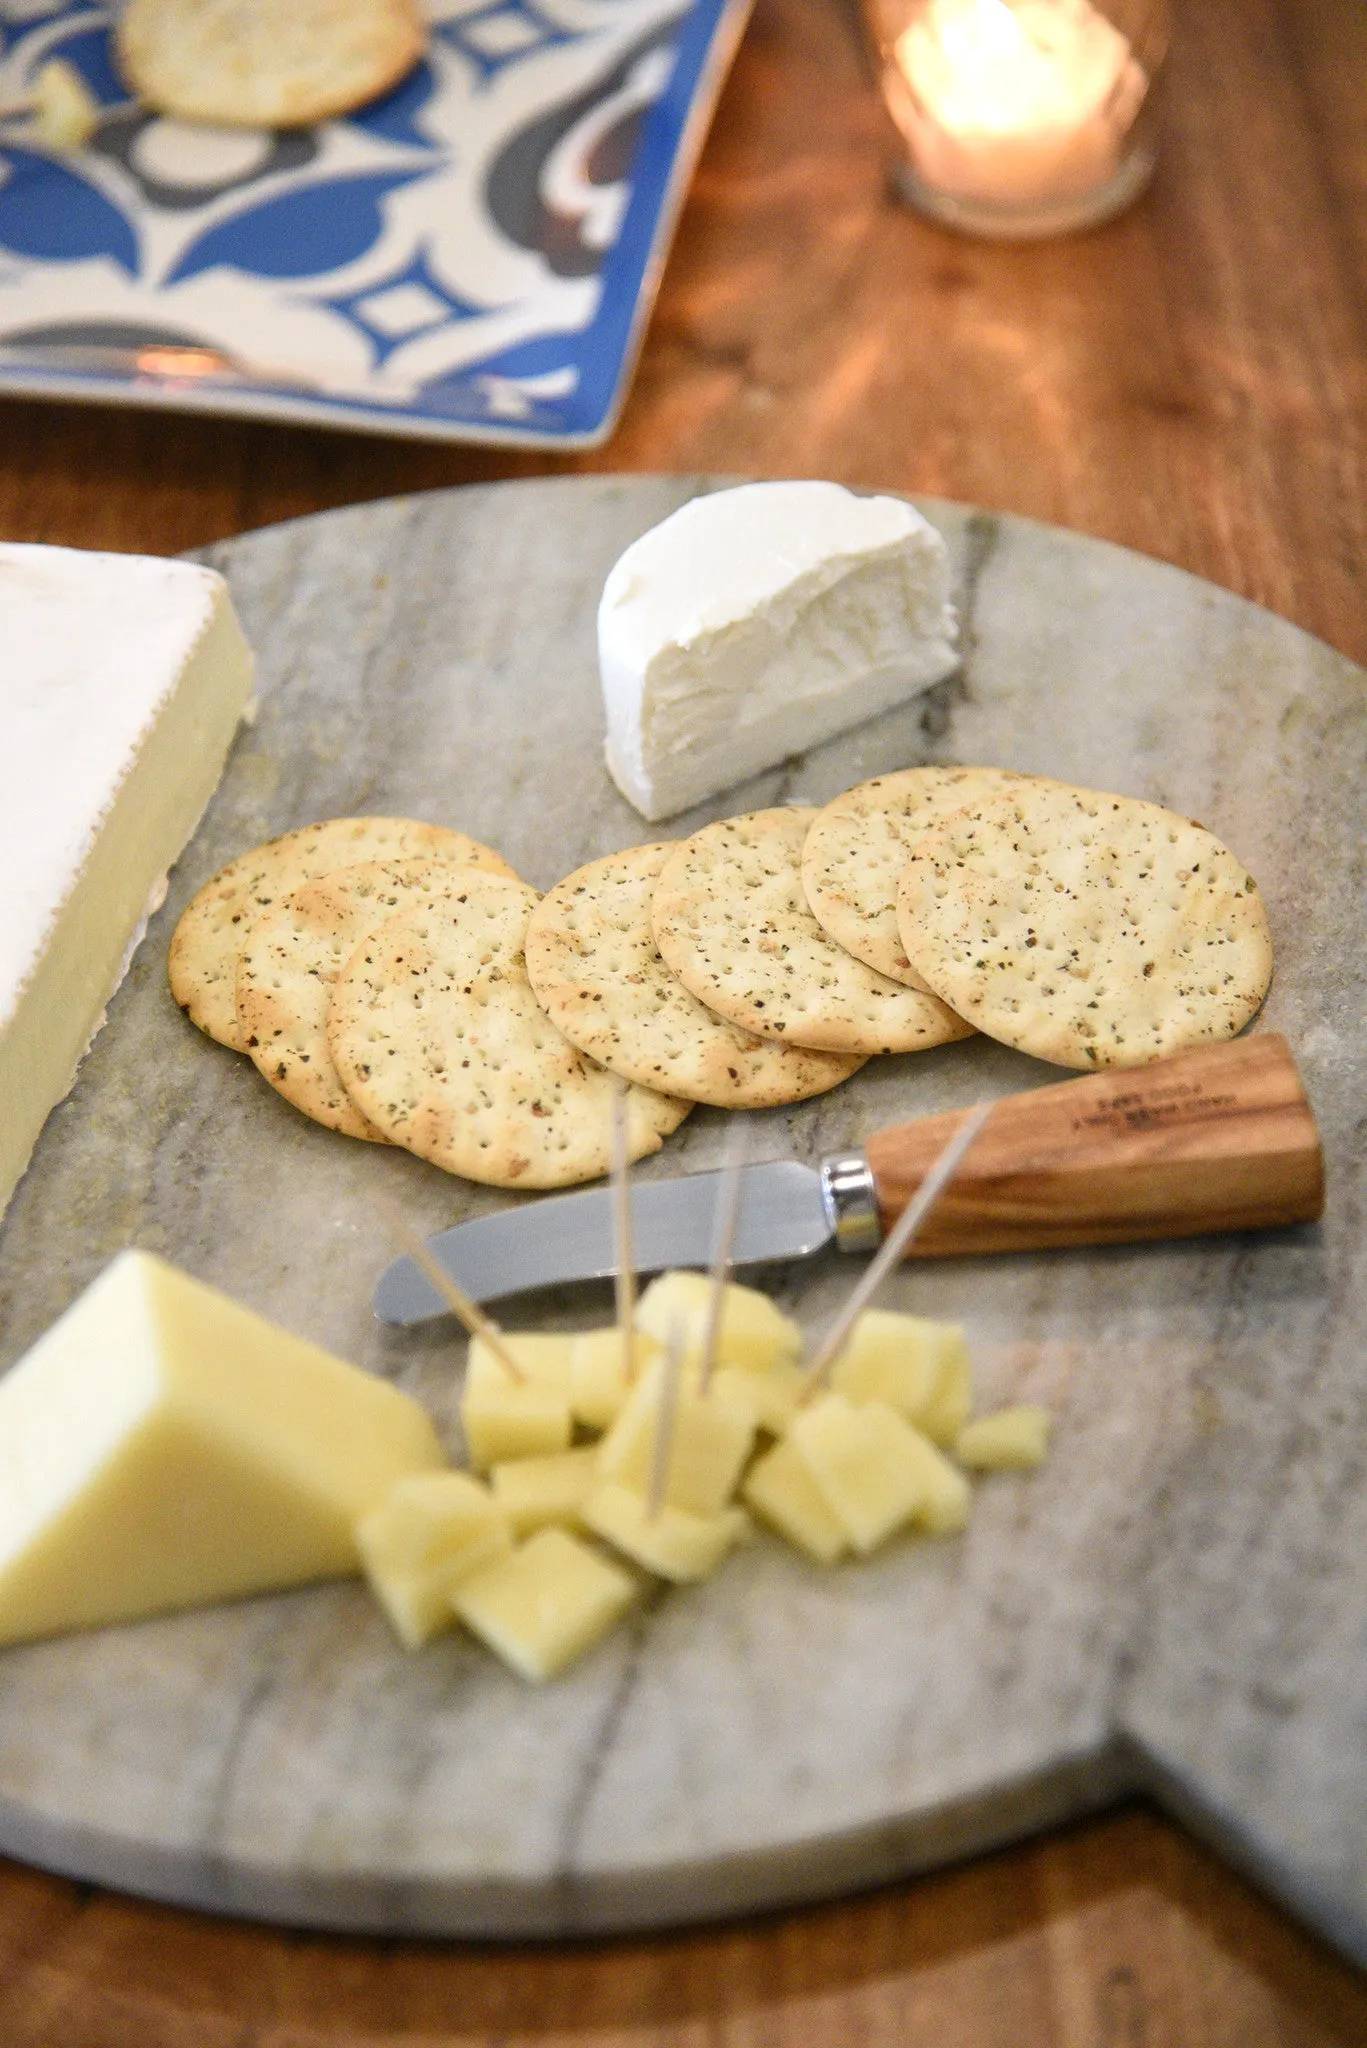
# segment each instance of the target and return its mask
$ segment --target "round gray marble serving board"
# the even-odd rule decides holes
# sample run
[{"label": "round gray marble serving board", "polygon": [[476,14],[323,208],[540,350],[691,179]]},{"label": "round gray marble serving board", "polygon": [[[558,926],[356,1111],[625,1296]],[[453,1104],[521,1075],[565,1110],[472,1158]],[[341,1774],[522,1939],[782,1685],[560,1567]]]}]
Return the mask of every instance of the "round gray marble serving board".
[{"label": "round gray marble serving board", "polygon": [[[0,1850],[65,1873],[210,1909],[332,1928],[513,1937],[617,1929],[719,1916],[837,1892],[934,1865],[1147,1788],[1343,1948],[1367,1960],[1367,1297],[1363,1159],[1367,1093],[1367,675],[1284,622],[1170,567],[1023,521],[932,503],[955,559],[966,649],[962,672],[929,693],[675,823],[786,801],[818,802],[878,771],[924,760],[1005,764],[1153,798],[1204,820],[1248,860],[1270,903],[1278,967],[1263,1026],[1289,1035],[1324,1130],[1330,1190],[1324,1227],[1261,1237],[920,1265],[890,1284],[887,1303],[968,1325],[982,1405],[1028,1397],[1057,1410],[1056,1447],[1037,1475],[988,1480],[963,1538],[895,1544],[869,1562],[824,1573],[765,1536],[703,1588],[662,1594],[558,1684],[531,1691],[460,1634],[406,1656],[356,1583],[255,1600],[0,1652]],[[0,1368],[12,1362],[122,1245],[141,1244],[427,1399],[453,1444],[461,1351],[446,1324],[393,1332],[370,1318],[371,1284],[392,1255],[385,1204],[428,1232],[511,1199],[311,1126],[180,1016],[164,987],[168,937],[188,897],[225,858],[290,826],[330,814],[413,812],[491,840],[539,887],[600,853],[652,836],[602,769],[593,618],[603,576],[624,545],[708,482],[603,477],[495,485],[354,508],[245,537],[214,550],[261,658],[261,703],[68,1100],[55,1111],[0,1233]],[[1059,1077],[980,1039],[870,1067],[819,1102],[750,1118],[750,1157],[813,1159],[897,1120]],[[853,1275],[834,1255],[764,1276],[784,1306],[818,1329]],[[666,1176],[717,1164],[726,1120],[701,1110],[642,1172]],[[512,1324],[604,1321],[607,1291],[584,1286],[511,1304]]]}]

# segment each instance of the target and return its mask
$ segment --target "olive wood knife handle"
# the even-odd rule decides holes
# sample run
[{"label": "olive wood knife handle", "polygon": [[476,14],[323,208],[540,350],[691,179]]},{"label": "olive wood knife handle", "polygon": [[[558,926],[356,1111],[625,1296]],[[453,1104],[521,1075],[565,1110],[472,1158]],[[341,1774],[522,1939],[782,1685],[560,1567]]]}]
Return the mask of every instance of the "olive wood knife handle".
[{"label": "olive wood knife handle", "polygon": [[[1001,1099],[912,1246],[910,1257],[933,1257],[1178,1237],[1303,1223],[1321,1216],[1324,1194],[1322,1150],[1314,1119],[1285,1038],[1269,1034],[1197,1049],[1136,1069],[1113,1069]],[[953,1132],[963,1112],[952,1112],[881,1131],[865,1146],[884,1230],[896,1219]]]}]

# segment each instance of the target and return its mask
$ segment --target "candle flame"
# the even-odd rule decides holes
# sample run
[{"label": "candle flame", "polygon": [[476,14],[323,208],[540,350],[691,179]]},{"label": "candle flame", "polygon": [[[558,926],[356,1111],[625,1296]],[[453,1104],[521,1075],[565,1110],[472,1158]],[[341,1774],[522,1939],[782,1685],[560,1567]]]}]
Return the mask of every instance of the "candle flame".
[{"label": "candle flame", "polygon": [[894,43],[887,90],[891,109],[906,135],[916,171],[928,189],[959,200],[1003,209],[1038,207],[1102,190],[1117,174],[1125,139],[1147,91],[1148,80],[1126,36],[1089,0],[919,0],[912,19]]},{"label": "candle flame", "polygon": [[1132,53],[1128,40],[1086,0],[933,0],[897,41],[898,64],[924,105],[945,128],[958,133],[1003,134],[1073,125],[1104,107]]}]

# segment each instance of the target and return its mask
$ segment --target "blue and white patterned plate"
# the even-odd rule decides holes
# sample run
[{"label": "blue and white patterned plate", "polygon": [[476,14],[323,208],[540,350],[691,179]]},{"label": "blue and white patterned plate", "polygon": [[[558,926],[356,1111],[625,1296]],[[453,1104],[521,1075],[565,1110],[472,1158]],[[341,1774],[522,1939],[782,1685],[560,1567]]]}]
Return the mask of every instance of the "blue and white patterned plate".
[{"label": "blue and white patterned plate", "polygon": [[62,0],[0,0],[0,107],[22,97],[41,63],[58,54],[79,69],[103,110],[97,133],[80,153],[45,151],[22,116],[0,121],[0,390],[323,423],[418,437],[531,445],[597,445],[610,434],[622,402],[672,230],[717,94],[749,12],[750,0],[432,0],[429,56],[397,90],[354,117],[294,131],[204,129],[159,116],[131,101],[109,58],[110,7]]}]

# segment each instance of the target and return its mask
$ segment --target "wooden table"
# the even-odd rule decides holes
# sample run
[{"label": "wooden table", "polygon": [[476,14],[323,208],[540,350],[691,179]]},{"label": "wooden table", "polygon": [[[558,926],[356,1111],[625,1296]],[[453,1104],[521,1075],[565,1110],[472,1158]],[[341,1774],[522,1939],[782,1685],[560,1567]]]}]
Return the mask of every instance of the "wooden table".
[{"label": "wooden table", "polygon": [[[1359,0],[1179,0],[1181,32],[1171,67],[1166,155],[1153,191],[1129,216],[1087,237],[1019,249],[970,243],[925,226],[887,197],[883,132],[848,0],[760,0],[690,198],[622,427],[607,450],[561,461],[198,420],[9,403],[0,406],[0,537],[162,552],[364,497],[561,468],[696,469],[828,477],[976,500],[1093,532],[1169,559],[1268,605],[1366,663],[1367,13]],[[914,2048],[1282,2048],[1367,2041],[1367,1986],[1165,1821],[1138,1808],[918,1884],[828,1908],[671,1938],[526,1951],[333,1940],[208,1921],[0,1865],[0,2040],[9,2048],[465,2047],[592,2042],[595,2048]]]}]

